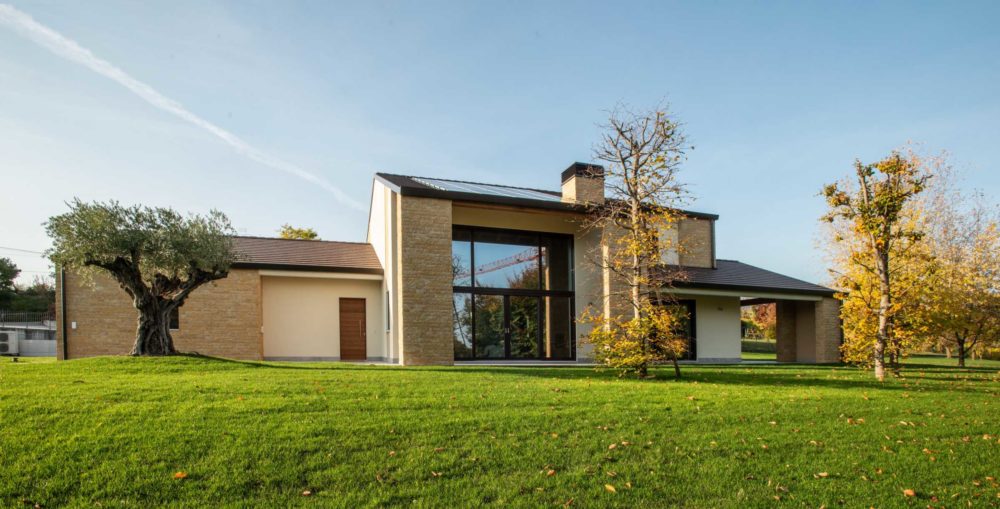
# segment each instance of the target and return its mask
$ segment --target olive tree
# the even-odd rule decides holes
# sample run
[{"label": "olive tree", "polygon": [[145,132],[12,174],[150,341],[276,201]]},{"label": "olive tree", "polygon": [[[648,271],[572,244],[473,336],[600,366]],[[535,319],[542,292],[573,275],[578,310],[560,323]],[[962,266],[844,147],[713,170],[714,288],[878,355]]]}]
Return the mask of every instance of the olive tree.
[{"label": "olive tree", "polygon": [[230,266],[236,258],[231,238],[235,233],[226,215],[213,209],[208,215],[189,215],[185,217],[171,209],[140,206],[124,206],[115,201],[89,203],[74,199],[69,205],[69,212],[52,217],[44,224],[54,246],[45,253],[57,267],[78,273],[92,284],[95,272],[110,275],[129,296],[139,315],[135,341],[130,355],[168,355],[176,353],[169,327],[169,316],[181,306],[193,291],[206,283],[227,277]]}]

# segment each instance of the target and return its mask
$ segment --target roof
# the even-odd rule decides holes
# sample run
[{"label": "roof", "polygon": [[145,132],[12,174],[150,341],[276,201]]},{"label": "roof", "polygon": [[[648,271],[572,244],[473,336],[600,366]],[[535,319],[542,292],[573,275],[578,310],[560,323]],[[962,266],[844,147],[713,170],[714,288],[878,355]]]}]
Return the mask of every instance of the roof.
[{"label": "roof", "polygon": [[[584,213],[587,209],[585,205],[563,202],[561,192],[503,185],[427,177],[421,177],[382,173],[376,173],[375,178],[400,195],[407,196],[447,199],[457,201],[506,205],[540,209]],[[718,219],[718,215],[692,211],[683,210],[679,211],[689,217],[714,220]]]},{"label": "roof", "polygon": [[819,296],[834,296],[836,290],[807,282],[733,260],[718,259],[716,268],[683,267],[686,277],[685,281],[675,281],[674,286],[681,288],[697,288],[755,292],[786,293]]},{"label": "roof", "polygon": [[299,270],[375,274],[382,274],[383,270],[374,250],[370,244],[364,243],[313,240],[298,240],[260,237],[238,236],[233,238],[238,261],[232,265],[237,268],[249,268],[283,270]]}]

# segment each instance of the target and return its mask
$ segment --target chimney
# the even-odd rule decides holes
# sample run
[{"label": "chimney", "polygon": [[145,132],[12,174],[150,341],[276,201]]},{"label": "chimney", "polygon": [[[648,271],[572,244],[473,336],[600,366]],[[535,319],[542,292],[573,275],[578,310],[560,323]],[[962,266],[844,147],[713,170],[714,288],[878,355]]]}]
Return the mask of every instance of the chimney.
[{"label": "chimney", "polygon": [[605,199],[604,178],[604,168],[598,165],[576,162],[569,166],[562,174],[562,201],[582,204],[586,203],[597,204],[603,204]]}]

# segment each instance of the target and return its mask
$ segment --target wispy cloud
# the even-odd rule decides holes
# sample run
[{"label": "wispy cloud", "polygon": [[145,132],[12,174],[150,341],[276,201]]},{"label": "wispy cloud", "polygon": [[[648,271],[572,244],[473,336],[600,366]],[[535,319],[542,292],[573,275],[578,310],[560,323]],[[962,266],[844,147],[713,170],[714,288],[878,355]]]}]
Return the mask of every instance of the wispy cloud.
[{"label": "wispy cloud", "polygon": [[365,210],[363,205],[323,178],[298,166],[263,152],[232,133],[194,114],[176,101],[165,96],[146,84],[136,79],[121,69],[96,55],[76,42],[37,22],[29,15],[7,4],[0,4],[0,24],[8,26],[16,32],[61,57],[84,66],[101,75],[123,86],[150,104],[181,119],[205,130],[223,141],[239,153],[265,166],[297,177],[328,191],[341,203],[358,210]]}]

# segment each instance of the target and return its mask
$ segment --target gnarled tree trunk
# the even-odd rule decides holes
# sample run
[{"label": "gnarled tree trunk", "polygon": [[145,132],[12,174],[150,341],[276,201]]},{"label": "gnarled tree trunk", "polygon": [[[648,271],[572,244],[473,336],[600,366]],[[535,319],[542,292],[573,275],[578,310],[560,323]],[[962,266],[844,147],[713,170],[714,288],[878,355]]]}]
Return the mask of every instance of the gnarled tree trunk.
[{"label": "gnarled tree trunk", "polygon": [[177,353],[170,332],[170,313],[177,307],[170,301],[150,296],[147,300],[152,302],[136,306],[139,313],[137,326],[136,339],[130,354],[134,356],[149,355],[155,356],[164,355],[171,355]]}]

